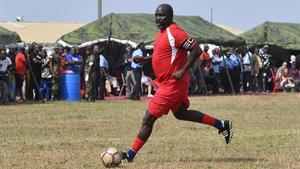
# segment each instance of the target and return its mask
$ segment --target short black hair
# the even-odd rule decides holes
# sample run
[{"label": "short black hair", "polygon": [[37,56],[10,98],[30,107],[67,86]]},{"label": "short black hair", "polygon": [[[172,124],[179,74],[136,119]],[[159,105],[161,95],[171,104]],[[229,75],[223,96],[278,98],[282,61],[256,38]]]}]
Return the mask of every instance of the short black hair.
[{"label": "short black hair", "polygon": [[174,15],[173,10],[173,9],[171,5],[169,4],[161,4],[157,7],[162,7],[166,9],[167,11],[167,15],[168,13],[169,17],[173,18],[173,13]]}]

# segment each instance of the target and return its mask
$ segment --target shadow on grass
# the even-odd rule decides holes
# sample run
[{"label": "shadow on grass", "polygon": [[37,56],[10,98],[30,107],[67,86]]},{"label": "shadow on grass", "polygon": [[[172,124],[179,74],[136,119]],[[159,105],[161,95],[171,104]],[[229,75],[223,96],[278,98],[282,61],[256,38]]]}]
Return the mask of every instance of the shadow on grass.
[{"label": "shadow on grass", "polygon": [[178,161],[186,163],[189,162],[228,162],[232,163],[249,162],[254,162],[263,161],[266,159],[260,158],[244,157],[226,157],[222,158],[207,158],[191,159],[181,159]]}]

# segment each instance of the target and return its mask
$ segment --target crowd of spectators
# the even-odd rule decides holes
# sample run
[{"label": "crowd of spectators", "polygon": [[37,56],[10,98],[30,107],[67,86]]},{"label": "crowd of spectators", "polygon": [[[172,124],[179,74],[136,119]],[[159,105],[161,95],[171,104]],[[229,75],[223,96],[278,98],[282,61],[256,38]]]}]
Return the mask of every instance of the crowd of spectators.
[{"label": "crowd of spectators", "polygon": [[[143,71],[143,65],[133,61],[132,57],[142,57],[146,56],[144,44],[140,43],[135,50],[128,44],[124,45],[124,51],[120,57],[122,59],[122,63],[119,76],[109,73],[108,54],[102,51],[108,51],[96,45],[85,48],[83,52],[76,48],[61,47],[59,46],[55,47],[50,50],[37,43],[32,43],[26,49],[22,47],[5,49],[6,48],[0,48],[0,103],[32,101],[30,100],[40,101],[61,100],[61,75],[65,73],[77,73],[81,75],[81,85],[82,97],[89,101],[102,100],[109,95],[125,95],[128,99],[135,100],[140,100],[140,96],[145,95],[152,98],[155,91],[155,87],[152,82],[155,77],[146,75]],[[297,92],[300,88],[300,74],[297,65],[296,57],[293,55],[277,69],[272,64],[272,57],[269,53],[269,48],[267,45],[261,48],[255,48],[252,53],[247,47],[242,49],[238,48],[230,48],[223,50],[218,47],[209,50],[209,45],[204,45],[203,52],[190,70],[191,77],[190,90],[190,94],[233,94],[243,92],[269,92],[276,91]]]},{"label": "crowd of spectators", "polygon": [[292,91],[296,92],[299,91],[299,77],[300,73],[297,64],[296,58],[293,54],[289,59],[289,64],[283,62],[284,66],[277,69],[275,65],[272,64],[272,57],[269,53],[269,46],[267,45],[261,48],[254,48],[253,54],[247,47],[241,49],[239,48],[227,49],[222,52],[220,48],[216,48],[212,49],[212,57],[207,52],[209,47],[206,45],[201,56],[199,56],[199,61],[195,67],[191,70],[192,74],[191,80],[192,84],[190,93],[203,94],[209,94],[211,93],[218,94],[222,93],[227,94],[245,92],[267,92],[288,91]]}]

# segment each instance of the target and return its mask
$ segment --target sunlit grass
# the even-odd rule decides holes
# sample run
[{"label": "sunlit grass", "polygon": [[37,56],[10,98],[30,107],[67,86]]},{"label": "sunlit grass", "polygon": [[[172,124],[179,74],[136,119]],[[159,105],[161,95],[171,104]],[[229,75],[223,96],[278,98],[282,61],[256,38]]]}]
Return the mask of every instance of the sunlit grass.
[{"label": "sunlit grass", "polygon": [[[156,122],[152,136],[137,157],[135,163],[119,166],[123,168],[160,168],[164,169],[175,168],[195,169],[202,168],[239,168],[243,169],[264,168],[300,168],[300,115],[299,94],[282,94],[278,95],[191,97],[191,109],[197,109],[217,117],[233,120],[234,126],[234,136],[231,145],[226,145],[224,140],[213,127],[193,123],[178,121],[170,114],[160,119]],[[112,146],[125,151],[130,145],[137,133],[148,102],[144,101],[136,102],[124,100],[116,100],[112,101],[103,101],[94,103],[80,102],[50,102],[43,104],[0,106],[0,167],[4,169],[18,168],[22,169],[61,168],[71,169],[84,168],[103,168],[99,160],[99,154],[104,148]]]}]

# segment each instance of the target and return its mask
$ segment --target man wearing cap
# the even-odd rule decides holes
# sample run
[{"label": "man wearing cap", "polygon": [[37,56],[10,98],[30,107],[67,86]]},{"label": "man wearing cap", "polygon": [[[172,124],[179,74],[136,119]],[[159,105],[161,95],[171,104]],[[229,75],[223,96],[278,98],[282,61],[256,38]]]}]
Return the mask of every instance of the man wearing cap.
[{"label": "man wearing cap", "polygon": [[[139,63],[135,62],[135,60],[133,60],[132,64],[131,62],[131,67],[132,67],[135,79],[135,83],[133,87],[133,89],[129,96],[129,99],[134,100],[140,100],[141,85],[142,71],[142,65]],[[138,44],[137,49],[133,52],[132,56],[133,58],[144,57],[144,55],[143,53],[145,48],[144,47],[144,43],[142,42]]]}]

